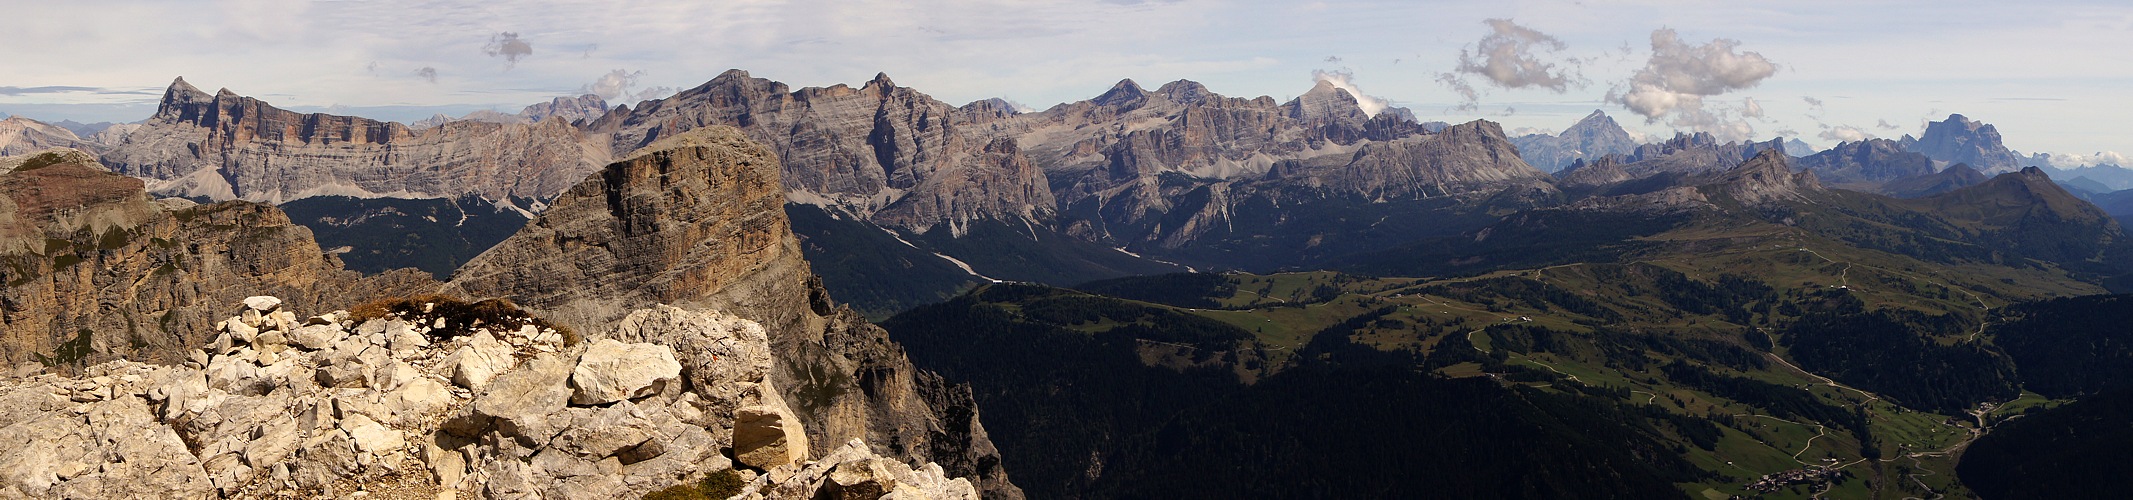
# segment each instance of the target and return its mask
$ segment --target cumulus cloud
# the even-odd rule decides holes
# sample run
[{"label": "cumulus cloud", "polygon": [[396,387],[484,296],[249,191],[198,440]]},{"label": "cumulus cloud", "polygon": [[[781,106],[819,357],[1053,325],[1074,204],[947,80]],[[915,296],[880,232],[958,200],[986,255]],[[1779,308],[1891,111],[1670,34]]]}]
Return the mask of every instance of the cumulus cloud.
[{"label": "cumulus cloud", "polygon": [[1741,111],[1741,116],[1749,118],[1762,118],[1765,114],[1763,109],[1759,103],[1752,97],[1744,98],[1744,102]]},{"label": "cumulus cloud", "polygon": [[1819,109],[1824,106],[1824,101],[1810,96],[1802,96],[1802,100],[1812,108]]},{"label": "cumulus cloud", "polygon": [[1887,121],[1885,118],[1878,121],[1876,126],[1881,129],[1888,130],[1898,130],[1900,127]]},{"label": "cumulus cloud", "polygon": [[433,67],[423,67],[413,71],[414,74],[432,84],[437,83],[438,75],[438,71]]},{"label": "cumulus cloud", "polygon": [[1671,28],[1653,31],[1651,40],[1653,53],[1646,66],[1634,73],[1625,90],[1610,92],[1612,100],[1653,121],[1678,112],[1693,113],[1701,108],[1704,98],[1755,86],[1776,73],[1777,66],[1759,53],[1736,51],[1740,41],[1720,38],[1699,46],[1687,44]]},{"label": "cumulus cloud", "polygon": [[1817,136],[1823,139],[1835,141],[1842,143],[1862,141],[1875,138],[1875,136],[1860,128],[1848,125],[1839,125],[1841,126],[1828,127]]},{"label": "cumulus cloud", "polygon": [[1323,81],[1347,92],[1357,100],[1359,106],[1367,115],[1374,116],[1390,105],[1390,101],[1363,93],[1354,83],[1354,76],[1351,70],[1313,70],[1314,82]]},{"label": "cumulus cloud", "polygon": [[1578,72],[1581,63],[1578,59],[1561,55],[1568,46],[1559,39],[1534,29],[1519,25],[1509,19],[1490,19],[1483,21],[1492,31],[1477,42],[1462,49],[1453,72],[1439,74],[1438,81],[1459,94],[1465,102],[1460,108],[1470,110],[1477,105],[1480,95],[1474,84],[1467,82],[1469,76],[1478,77],[1488,84],[1505,89],[1539,88],[1558,93],[1565,93],[1572,87],[1583,87],[1583,81]]},{"label": "cumulus cloud", "polygon": [[1645,66],[1634,73],[1629,81],[1609,91],[1606,99],[1645,117],[1648,124],[1664,122],[1674,126],[1708,132],[1725,140],[1740,140],[1752,136],[1754,128],[1739,118],[1760,116],[1760,105],[1751,110],[1745,105],[1738,109],[1718,103],[1707,103],[1705,99],[1754,86],[1775,74],[1778,66],[1757,52],[1738,50],[1740,41],[1720,38],[1701,45],[1692,45],[1682,40],[1674,30],[1662,28],[1653,32],[1651,38],[1652,54]]},{"label": "cumulus cloud", "polygon": [[491,40],[483,49],[484,53],[492,57],[501,57],[507,61],[507,67],[514,67],[519,60],[532,54],[533,49],[529,42],[520,39],[518,34],[514,32],[502,32],[493,36]]},{"label": "cumulus cloud", "polygon": [[1490,19],[1484,21],[1493,31],[1471,47],[1462,51],[1455,72],[1481,76],[1504,88],[1542,87],[1558,92],[1566,92],[1576,78],[1576,61],[1572,59],[1543,58],[1537,51],[1560,52],[1568,47],[1559,39],[1530,28],[1518,25],[1508,19]]},{"label": "cumulus cloud", "polygon": [[2049,155],[2048,161],[2052,166],[2060,168],[2070,168],[2101,165],[2113,165],[2122,166],[2133,165],[2133,160],[2127,156],[2113,151],[2105,151],[2088,155],[2053,153]]},{"label": "cumulus cloud", "polygon": [[658,86],[639,88],[640,81],[646,73],[642,70],[634,71],[615,69],[592,82],[580,87],[579,93],[597,95],[608,101],[640,101],[664,97],[676,91],[671,87]]}]

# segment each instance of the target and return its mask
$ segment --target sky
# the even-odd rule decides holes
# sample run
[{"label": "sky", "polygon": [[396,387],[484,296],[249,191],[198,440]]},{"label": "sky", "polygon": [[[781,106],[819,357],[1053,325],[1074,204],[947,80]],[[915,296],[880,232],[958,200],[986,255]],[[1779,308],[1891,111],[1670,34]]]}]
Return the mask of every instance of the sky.
[{"label": "sky", "polygon": [[2068,165],[2133,155],[2133,134],[2124,113],[2133,105],[2133,1],[1838,1],[1730,2],[1682,0],[1328,1],[1105,0],[773,1],[230,0],[212,1],[0,0],[10,18],[55,21],[10,23],[16,43],[0,44],[0,112],[51,121],[133,121],[148,117],[165,87],[178,75],[204,90],[224,88],[287,108],[405,121],[488,108],[507,112],[558,96],[597,93],[617,104],[670,95],[735,68],[797,87],[863,83],[878,73],[952,104],[998,97],[1036,109],[1093,97],[1128,77],[1149,88],[1178,79],[1195,80],[1224,96],[1292,98],[1324,77],[1362,95],[1367,107],[1404,106],[1426,121],[1493,120],[1516,132],[1556,132],[1598,108],[1637,134],[1661,138],[1679,131],[1708,131],[1727,139],[1796,137],[1818,148],[1867,137],[1896,138],[1955,112],[1996,125],[2014,150],[2055,153]]}]

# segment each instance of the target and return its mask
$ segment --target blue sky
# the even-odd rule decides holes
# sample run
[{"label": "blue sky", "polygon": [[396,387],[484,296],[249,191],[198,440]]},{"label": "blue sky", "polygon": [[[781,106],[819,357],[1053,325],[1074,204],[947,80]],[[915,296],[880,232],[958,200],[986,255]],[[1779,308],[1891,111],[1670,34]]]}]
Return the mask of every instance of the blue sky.
[{"label": "blue sky", "polygon": [[[864,82],[878,72],[953,104],[997,96],[1038,108],[1095,96],[1123,77],[1151,86],[1189,78],[1225,95],[1289,98],[1310,88],[1316,75],[1343,75],[1361,93],[1412,109],[1425,120],[1491,119],[1511,129],[1559,130],[1594,109],[1603,109],[1638,133],[1661,135],[1692,128],[1741,137],[1795,136],[1821,147],[1843,138],[1916,134],[1924,121],[1959,112],[1997,125],[2016,150],[2066,154],[2069,162],[2133,150],[2125,113],[2133,104],[2133,5],[2117,2],[1818,1],[1750,2],[1635,0],[1435,2],[1427,1],[1244,2],[1181,0],[554,2],[352,0],[303,2],[243,0],[205,2],[0,0],[10,18],[55,20],[12,23],[15,42],[0,47],[0,112],[50,119],[133,121],[148,116],[161,89],[176,75],[208,90],[224,87],[294,109],[330,110],[399,121],[492,108],[508,111],[556,96],[598,89],[621,103],[699,84],[732,67],[799,87]],[[1480,71],[1460,72],[1462,51],[1481,69],[1492,19],[1505,20],[1529,43],[1499,61],[1547,64],[1537,75],[1562,77],[1556,86],[1495,79]],[[1640,81],[1726,82],[1659,94],[1669,98],[1693,94],[1707,114],[1688,120],[1677,110],[1649,121],[1615,97],[1631,93]],[[1718,54],[1740,65],[1672,64],[1655,56],[1654,32],[1665,28],[1682,57]],[[1445,82],[1447,72],[1476,91],[1470,101]],[[1716,80],[1695,72],[1721,66],[1737,74]]]}]

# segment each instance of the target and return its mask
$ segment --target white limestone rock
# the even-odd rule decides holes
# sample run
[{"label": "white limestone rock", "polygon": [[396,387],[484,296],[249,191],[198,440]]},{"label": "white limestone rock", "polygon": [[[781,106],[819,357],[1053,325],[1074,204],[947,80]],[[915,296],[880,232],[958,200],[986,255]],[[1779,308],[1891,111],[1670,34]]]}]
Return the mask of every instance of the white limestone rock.
[{"label": "white limestone rock", "polygon": [[587,349],[572,372],[570,383],[574,390],[569,402],[579,405],[598,405],[655,394],[679,379],[681,367],[670,347],[651,344],[628,344],[610,339],[599,339]]}]

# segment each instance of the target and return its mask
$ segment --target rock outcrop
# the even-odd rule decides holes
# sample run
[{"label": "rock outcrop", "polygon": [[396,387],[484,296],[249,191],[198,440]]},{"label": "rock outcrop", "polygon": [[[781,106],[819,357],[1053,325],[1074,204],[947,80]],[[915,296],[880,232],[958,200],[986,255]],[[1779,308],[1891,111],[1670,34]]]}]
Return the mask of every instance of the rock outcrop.
[{"label": "rock outcrop", "polygon": [[1766,150],[1738,166],[1716,177],[1708,186],[1745,205],[1759,205],[1782,201],[1807,201],[1810,194],[1824,190],[1815,172],[1811,171],[1796,172],[1791,168],[1789,158],[1780,150]]},{"label": "rock outcrop", "polygon": [[2024,158],[2007,148],[2003,143],[2002,136],[1993,125],[1970,119],[1960,114],[1951,114],[1945,121],[1928,123],[1925,131],[1915,142],[1909,145],[1909,150],[1917,152],[1938,161],[1968,164],[1987,174],[2013,171],[2023,167]]},{"label": "rock outcrop", "polygon": [[[724,310],[761,323],[768,330],[776,364],[769,377],[778,386],[816,454],[827,454],[829,445],[860,438],[888,457],[941,464],[951,476],[969,478],[991,496],[1017,497],[1020,493],[1010,484],[984,431],[967,388],[948,386],[937,377],[914,368],[884,331],[843,307],[833,305],[802,258],[784,213],[778,162],[770,150],[728,127],[708,127],[660,140],[602,170],[556,199],[551,208],[520,232],[464,266],[446,289],[449,294],[476,297],[505,297],[575,329],[612,322],[633,304],[666,303],[686,307]],[[790,430],[795,422],[758,413],[750,421]],[[690,347],[668,343],[686,358]]]},{"label": "rock outcrop", "polygon": [[149,190],[161,194],[277,203],[316,195],[443,197],[477,194],[492,199],[515,197],[543,199],[559,193],[605,162],[606,146],[561,119],[511,125],[462,120],[418,131],[401,124],[346,116],[294,113],[224,90],[212,95],[201,91],[181,79],[171,83],[155,115],[103,154],[105,163],[120,173],[151,179]]},{"label": "rock outcrop", "polygon": [[156,200],[145,194],[141,180],[111,173],[80,153],[53,153],[12,161],[19,166],[0,176],[0,274],[0,333],[0,360],[12,366],[36,360],[52,366],[74,366],[122,357],[145,362],[176,363],[187,346],[200,345],[212,334],[215,310],[250,295],[265,293],[286,297],[297,307],[346,307],[372,298],[434,287],[434,281],[414,273],[396,272],[367,278],[342,269],[337,259],[322,252],[307,229],[293,224],[275,208],[241,201],[199,206],[183,200]]},{"label": "rock outcrop", "polygon": [[[758,324],[728,315],[658,306],[633,312],[578,341],[522,313],[503,311],[499,321],[466,323],[429,302],[358,320],[341,311],[300,319],[280,305],[252,303],[222,322],[222,333],[179,366],[159,366],[121,360],[90,367],[78,378],[50,374],[0,380],[0,496],[63,498],[342,497],[376,495],[389,498],[632,498],[741,466],[789,491],[830,470],[829,484],[847,488],[877,486],[916,498],[974,498],[969,481],[946,479],[937,465],[911,467],[847,447],[809,464],[804,434],[791,427],[769,429],[748,422],[756,413],[790,414],[769,376],[772,364],[768,338]],[[452,376],[464,354],[485,342],[503,345],[508,362],[491,381],[473,385]],[[745,440],[791,445],[787,453],[753,455]],[[690,351],[683,366],[669,346],[648,340],[712,349]],[[643,370],[614,362],[619,357],[679,370]],[[582,396],[616,387],[628,388],[620,399]],[[322,343],[287,343],[300,336],[321,337]]]},{"label": "rock outcrop", "polygon": [[928,464],[916,469],[900,461],[875,455],[865,443],[854,440],[835,450],[823,458],[797,470],[780,470],[761,476],[746,486],[736,498],[746,500],[799,498],[827,499],[960,499],[974,500],[981,498],[969,482],[961,478],[948,478],[937,464]]}]

